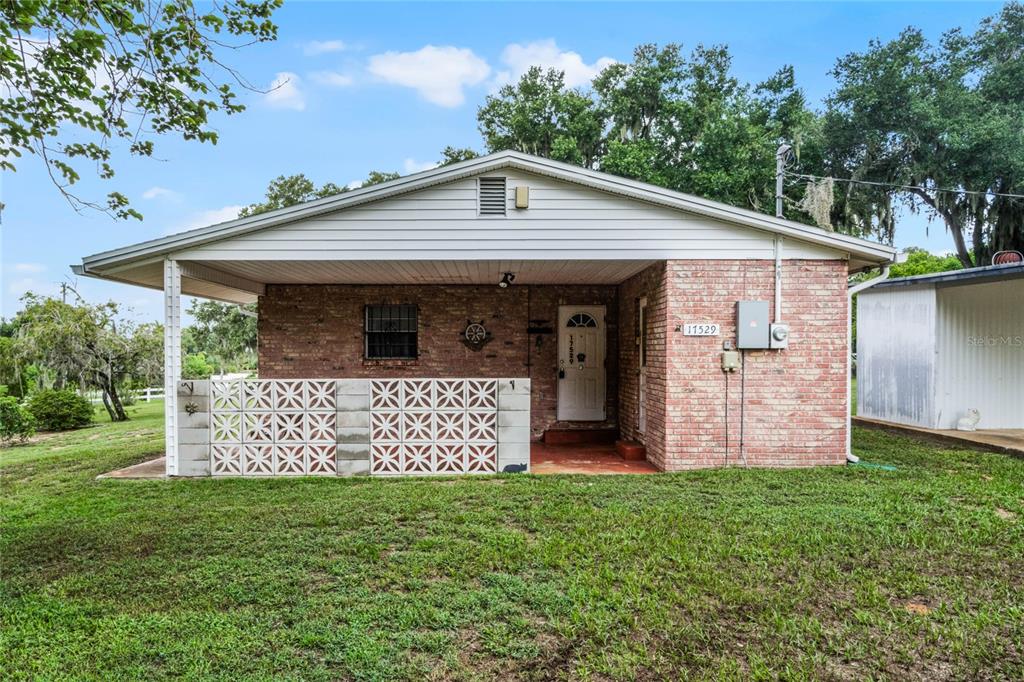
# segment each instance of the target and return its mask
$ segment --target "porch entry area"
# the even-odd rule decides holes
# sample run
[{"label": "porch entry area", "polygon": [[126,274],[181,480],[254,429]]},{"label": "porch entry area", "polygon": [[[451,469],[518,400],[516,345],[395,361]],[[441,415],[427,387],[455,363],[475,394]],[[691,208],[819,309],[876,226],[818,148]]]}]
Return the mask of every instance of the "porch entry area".
[{"label": "porch entry area", "polygon": [[[179,382],[172,419],[181,455],[168,468],[170,475],[256,476],[337,475],[383,476],[492,473],[539,470],[613,472],[625,461],[614,440],[627,437],[643,458],[644,380],[638,363],[646,354],[646,326],[661,324],[638,311],[639,294],[659,291],[664,262],[548,263],[518,261],[472,263],[470,282],[446,282],[437,271],[460,272],[460,264],[414,263],[387,273],[397,283],[268,283],[261,285],[258,303],[258,378],[232,382]],[[266,279],[294,279],[307,268],[316,270],[316,278],[346,278],[338,263],[267,263]],[[170,278],[191,270],[188,264],[168,263]],[[511,286],[499,286],[501,271],[519,272]],[[428,272],[442,282],[410,283]],[[560,271],[574,283],[552,281]],[[476,283],[494,274],[496,282]]]}]

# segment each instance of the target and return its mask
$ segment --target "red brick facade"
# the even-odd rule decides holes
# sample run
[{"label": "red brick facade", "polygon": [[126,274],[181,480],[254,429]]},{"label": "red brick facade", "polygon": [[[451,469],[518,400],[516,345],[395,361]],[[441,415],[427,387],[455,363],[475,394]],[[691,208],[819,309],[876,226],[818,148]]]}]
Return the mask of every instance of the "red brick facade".
[{"label": "red brick facade", "polygon": [[[734,338],[736,300],[774,300],[774,261],[687,260],[657,263],[618,286],[516,286],[503,290],[493,286],[436,286],[272,285],[259,302],[260,375],[267,378],[362,377],[531,377],[532,434],[536,438],[552,426],[588,427],[618,425],[624,437],[643,439],[651,462],[666,470],[728,465],[798,466],[845,462],[846,393],[846,262],[790,259],[784,262],[782,319],[791,325],[790,347],[782,351],[744,351],[744,370],[728,375],[721,371],[722,342]],[[556,423],[557,334],[528,334],[528,327],[556,327],[559,304],[607,306],[607,423]],[[363,359],[363,308],[372,303],[413,303],[419,306],[419,359],[407,361],[370,361]],[[645,434],[637,432],[637,303],[642,296],[647,298],[648,351]],[[468,320],[483,321],[494,339],[476,353],[459,341]],[[721,324],[721,337],[686,337],[676,327],[697,321]]]},{"label": "red brick facade", "polygon": [[[618,419],[618,346],[616,286],[514,286],[504,290],[494,286],[438,286],[270,285],[259,303],[259,371],[262,378],[475,377],[529,377],[531,381],[531,431],[535,439],[552,427],[589,428],[616,426]],[[557,391],[557,334],[527,334],[530,326],[556,328],[559,305],[606,305],[608,380],[605,422],[558,423],[556,419]],[[417,304],[419,311],[418,360],[364,360],[363,322],[365,304]],[[482,322],[493,338],[480,351],[473,351],[460,341],[469,321]]]}]

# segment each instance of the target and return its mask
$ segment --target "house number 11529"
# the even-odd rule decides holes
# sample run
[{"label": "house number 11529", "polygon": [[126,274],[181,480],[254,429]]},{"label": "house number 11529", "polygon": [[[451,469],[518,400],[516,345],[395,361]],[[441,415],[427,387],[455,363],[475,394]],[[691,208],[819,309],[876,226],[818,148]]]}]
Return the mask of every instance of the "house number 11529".
[{"label": "house number 11529", "polygon": [[683,327],[683,332],[685,336],[718,336],[720,333],[720,325],[715,323],[686,323]]}]

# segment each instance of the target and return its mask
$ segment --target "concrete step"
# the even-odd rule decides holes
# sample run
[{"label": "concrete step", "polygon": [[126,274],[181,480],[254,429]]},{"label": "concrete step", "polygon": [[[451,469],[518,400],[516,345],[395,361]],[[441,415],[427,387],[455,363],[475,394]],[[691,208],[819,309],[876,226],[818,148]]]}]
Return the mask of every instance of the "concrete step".
[{"label": "concrete step", "polygon": [[646,450],[644,445],[636,441],[617,440],[615,444],[616,452],[626,460],[631,461],[641,461],[646,459]]},{"label": "concrete step", "polygon": [[617,429],[600,428],[596,429],[551,429],[544,432],[543,443],[550,445],[567,444],[605,443],[609,444],[614,443],[618,436]]}]

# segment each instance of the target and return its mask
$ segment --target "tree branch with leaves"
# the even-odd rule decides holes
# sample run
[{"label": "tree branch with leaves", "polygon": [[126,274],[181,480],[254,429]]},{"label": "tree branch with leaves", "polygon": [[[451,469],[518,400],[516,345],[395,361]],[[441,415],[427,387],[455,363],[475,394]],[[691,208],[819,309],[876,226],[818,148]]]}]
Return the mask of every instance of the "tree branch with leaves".
[{"label": "tree branch with leaves", "polygon": [[238,0],[212,2],[208,11],[200,11],[192,0],[112,0],[101,2],[51,2],[43,0],[0,0],[0,129],[0,170],[15,171],[24,155],[39,156],[55,186],[76,210],[97,209],[119,218],[142,218],[122,192],[111,191],[103,202],[79,196],[72,187],[80,180],[83,167],[91,164],[97,177],[108,181],[115,176],[113,160],[116,143],[124,144],[132,156],[153,156],[156,135],[179,135],[182,139],[216,144],[219,135],[208,123],[211,113],[237,114],[245,109],[237,100],[233,86],[256,91],[220,54],[252,44],[276,39],[277,27],[270,18],[283,0]]}]

